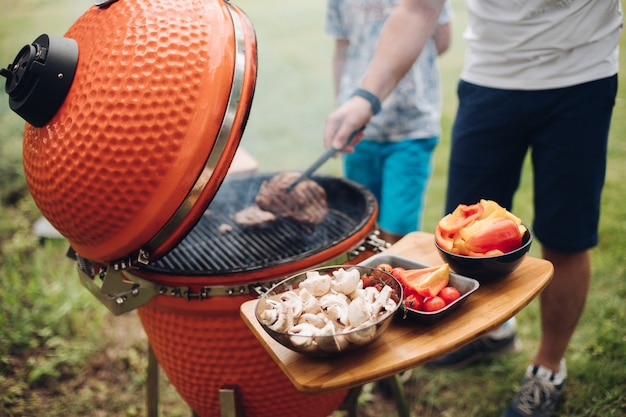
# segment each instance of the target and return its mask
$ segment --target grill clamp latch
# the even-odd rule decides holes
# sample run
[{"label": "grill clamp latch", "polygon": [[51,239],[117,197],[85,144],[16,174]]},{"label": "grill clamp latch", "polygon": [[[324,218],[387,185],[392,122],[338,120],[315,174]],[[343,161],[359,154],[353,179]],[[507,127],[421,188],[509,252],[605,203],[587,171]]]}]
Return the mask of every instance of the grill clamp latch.
[{"label": "grill clamp latch", "polygon": [[148,303],[152,297],[160,293],[153,283],[145,284],[143,280],[121,269],[94,265],[89,261],[74,254],[74,257],[77,261],[77,269],[81,283],[106,307],[116,316],[131,311]]}]

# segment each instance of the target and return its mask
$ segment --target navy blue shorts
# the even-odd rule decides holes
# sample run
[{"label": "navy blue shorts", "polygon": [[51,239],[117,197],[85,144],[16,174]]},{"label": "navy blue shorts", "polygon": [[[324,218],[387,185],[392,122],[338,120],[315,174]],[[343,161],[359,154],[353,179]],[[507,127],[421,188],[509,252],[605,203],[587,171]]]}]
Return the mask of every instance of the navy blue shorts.
[{"label": "navy blue shorts", "polygon": [[534,217],[532,227],[536,237],[545,247],[564,252],[575,252],[589,249],[597,244],[601,193],[605,179],[608,133],[617,90],[617,75],[607,78],[570,87],[547,90],[502,90],[482,87],[461,81],[458,86],[459,107],[453,128],[446,206],[446,212],[451,212],[459,203],[470,204],[478,202],[482,198],[494,200],[514,213],[513,196],[519,185],[522,167],[526,154],[530,150],[533,169]]}]

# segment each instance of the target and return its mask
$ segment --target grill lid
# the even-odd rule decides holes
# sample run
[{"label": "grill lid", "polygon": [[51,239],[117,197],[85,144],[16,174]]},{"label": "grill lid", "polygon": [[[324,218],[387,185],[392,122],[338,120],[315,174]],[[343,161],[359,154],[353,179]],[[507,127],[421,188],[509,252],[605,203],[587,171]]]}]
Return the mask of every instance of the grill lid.
[{"label": "grill lid", "polygon": [[[99,2],[80,17],[64,35],[78,46],[78,58],[71,85],[58,110],[39,128],[27,122],[24,135],[23,156],[26,179],[33,198],[43,215],[65,237],[80,256],[97,262],[116,263],[121,260],[146,263],[166,253],[182,239],[200,218],[224,179],[237,148],[248,116],[256,80],[256,39],[251,23],[238,8],[224,0],[126,0],[113,2]],[[18,74],[26,80],[39,75],[22,73],[26,67],[12,65],[2,75]]]}]

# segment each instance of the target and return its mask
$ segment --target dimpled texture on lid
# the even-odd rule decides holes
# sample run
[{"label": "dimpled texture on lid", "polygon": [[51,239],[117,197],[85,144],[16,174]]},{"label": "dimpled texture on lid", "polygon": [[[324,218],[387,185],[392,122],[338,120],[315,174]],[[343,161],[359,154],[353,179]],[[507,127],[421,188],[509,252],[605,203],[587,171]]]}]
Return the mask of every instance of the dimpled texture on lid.
[{"label": "dimpled texture on lid", "polygon": [[173,0],[125,0],[116,2],[106,8],[92,7],[72,25],[65,36],[77,40],[79,47],[79,59],[75,80],[61,108],[49,123],[39,129],[26,124],[23,152],[25,173],[30,191],[41,212],[68,240],[74,249],[83,257],[98,261],[112,261],[132,252],[155,235],[181,204],[203,169],[222,122],[232,82],[235,51],[232,20],[222,1]]}]

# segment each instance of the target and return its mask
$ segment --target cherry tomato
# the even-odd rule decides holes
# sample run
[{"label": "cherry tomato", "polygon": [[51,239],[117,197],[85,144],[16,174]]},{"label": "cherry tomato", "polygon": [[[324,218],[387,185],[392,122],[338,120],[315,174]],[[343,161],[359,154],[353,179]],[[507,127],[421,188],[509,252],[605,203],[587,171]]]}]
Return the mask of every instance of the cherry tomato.
[{"label": "cherry tomato", "polygon": [[361,279],[363,283],[363,287],[366,288],[375,285],[375,284],[377,281],[372,275],[364,274],[361,277]]},{"label": "cherry tomato", "polygon": [[383,271],[389,273],[387,274],[391,274],[392,269],[393,271],[393,266],[392,266],[388,264],[378,264],[378,266],[376,268],[377,271]]},{"label": "cherry tomato", "polygon": [[410,295],[404,299],[404,302],[405,306],[411,309],[420,311],[424,309],[423,308],[424,302],[422,297],[412,294]]},{"label": "cherry tomato", "polygon": [[440,310],[446,306],[446,302],[439,296],[433,296],[435,297],[430,297],[426,299],[425,299],[423,308],[425,312],[432,312]]},{"label": "cherry tomato", "polygon": [[396,279],[400,279],[400,278],[406,270],[405,268],[399,267],[394,267],[391,272],[391,273]]},{"label": "cherry tomato", "polygon": [[449,304],[459,298],[460,298],[460,294],[458,290],[455,288],[451,286],[447,286],[440,291],[439,296],[443,299],[447,306],[447,304]]},{"label": "cherry tomato", "polygon": [[[379,264],[371,274],[374,278],[380,280],[378,281],[383,281],[388,279],[388,276],[384,273],[389,273],[390,274],[393,268],[391,265],[382,263],[383,264]],[[379,273],[381,272],[379,271],[385,272],[383,273]]]}]

